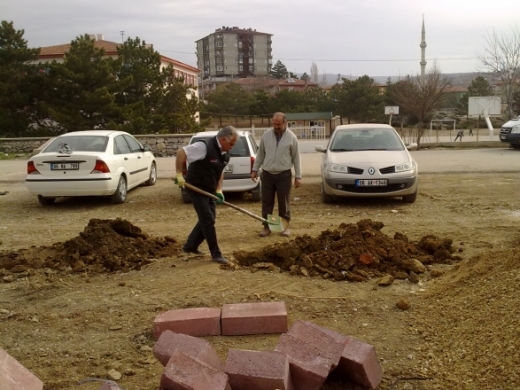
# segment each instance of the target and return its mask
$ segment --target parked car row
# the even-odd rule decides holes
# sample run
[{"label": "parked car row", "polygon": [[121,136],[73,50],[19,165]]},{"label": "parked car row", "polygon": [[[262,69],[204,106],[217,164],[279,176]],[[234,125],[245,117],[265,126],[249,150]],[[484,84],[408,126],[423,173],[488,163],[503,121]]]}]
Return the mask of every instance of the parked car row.
[{"label": "parked car row", "polygon": [[[114,203],[125,203],[128,190],[141,185],[153,186],[157,179],[157,165],[154,155],[148,146],[143,146],[131,135],[122,131],[100,130],[90,130],[63,134],[53,139],[37,154],[30,158],[27,165],[26,185],[30,192],[36,195],[41,205],[51,205],[60,197],[89,196],[105,196]],[[401,197],[405,202],[412,203],[416,200],[418,188],[418,167],[407,149],[414,149],[416,145],[405,146],[400,136],[391,126],[384,124],[358,124],[337,126],[326,147],[317,146],[315,150],[323,154],[321,169],[322,182],[321,189],[322,201],[328,203],[342,197]],[[251,171],[257,155],[258,146],[250,131],[239,131],[238,141],[230,151],[230,160],[224,172],[223,192],[250,193],[253,201],[261,201],[261,179],[257,182],[251,180]],[[214,137],[217,131],[194,133],[189,143]],[[183,188],[180,194],[184,203],[190,202],[188,195]],[[186,174],[187,166],[182,174]]]}]

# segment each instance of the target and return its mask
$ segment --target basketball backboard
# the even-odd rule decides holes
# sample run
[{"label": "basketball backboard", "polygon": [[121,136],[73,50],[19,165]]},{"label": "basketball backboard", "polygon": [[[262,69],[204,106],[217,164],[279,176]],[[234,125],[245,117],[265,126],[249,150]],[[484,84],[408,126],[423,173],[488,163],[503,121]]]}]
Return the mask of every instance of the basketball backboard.
[{"label": "basketball backboard", "polygon": [[399,113],[399,106],[385,106],[385,115],[398,115]]},{"label": "basketball backboard", "polygon": [[469,97],[468,108],[468,116],[489,115],[501,115],[501,98],[498,96],[475,96]]}]

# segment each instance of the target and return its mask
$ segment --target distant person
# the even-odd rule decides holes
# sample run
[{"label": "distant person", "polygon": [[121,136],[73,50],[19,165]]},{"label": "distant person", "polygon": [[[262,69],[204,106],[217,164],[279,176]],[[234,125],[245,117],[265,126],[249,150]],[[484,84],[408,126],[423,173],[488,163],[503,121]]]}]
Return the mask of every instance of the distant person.
[{"label": "distant person", "polygon": [[[301,183],[301,166],[298,140],[296,136],[287,126],[286,116],[280,112],[276,112],[273,117],[273,127],[265,132],[261,139],[257,157],[254,163],[251,178],[256,181],[258,172],[262,167],[262,184],[261,188],[262,194],[262,216],[265,220],[268,214],[272,214],[276,198],[278,202],[278,215],[289,222],[291,218],[290,207],[290,195],[292,183],[292,173],[291,169],[294,168],[295,175],[294,182],[294,188],[300,187]],[[264,223],[264,228],[259,234],[262,238],[271,234],[268,224]],[[288,226],[281,234],[286,237],[290,236],[290,230]]]},{"label": "distant person", "polygon": [[459,140],[462,141],[462,137],[464,136],[463,130],[459,130],[457,133],[456,137],[454,141],[457,141],[457,139],[461,139]]},{"label": "distant person", "polygon": [[469,133],[469,135],[473,136],[473,130],[474,129],[470,128]]}]

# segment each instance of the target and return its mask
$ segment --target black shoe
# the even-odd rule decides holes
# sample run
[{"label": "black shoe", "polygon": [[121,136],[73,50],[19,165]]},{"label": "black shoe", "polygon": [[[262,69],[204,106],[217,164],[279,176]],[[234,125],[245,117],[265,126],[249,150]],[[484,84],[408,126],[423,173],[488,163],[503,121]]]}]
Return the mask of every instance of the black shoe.
[{"label": "black shoe", "polygon": [[197,249],[193,250],[184,248],[182,250],[183,253],[189,254],[204,255],[204,252],[201,251]]},{"label": "black shoe", "polygon": [[229,262],[226,258],[222,256],[220,256],[212,258],[213,261],[220,264],[229,264]]}]

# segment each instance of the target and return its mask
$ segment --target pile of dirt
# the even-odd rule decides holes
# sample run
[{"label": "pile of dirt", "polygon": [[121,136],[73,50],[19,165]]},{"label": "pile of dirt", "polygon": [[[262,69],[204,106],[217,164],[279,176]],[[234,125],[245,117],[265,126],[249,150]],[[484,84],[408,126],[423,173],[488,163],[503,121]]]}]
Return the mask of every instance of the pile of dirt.
[{"label": "pile of dirt", "polygon": [[49,268],[62,271],[98,273],[117,271],[139,270],[142,266],[150,263],[155,259],[178,254],[180,248],[176,241],[173,237],[167,236],[160,238],[153,238],[142,232],[140,228],[123,219],[119,218],[112,220],[91,219],[83,231],[76,237],[67,241],[55,243],[51,246],[32,247],[15,251],[0,252],[0,269],[5,269],[14,273],[20,273],[32,269]]},{"label": "pile of dirt", "polygon": [[382,233],[383,223],[366,219],[353,224],[341,223],[337,229],[324,231],[316,238],[307,235],[299,236],[284,245],[274,244],[257,251],[235,251],[234,256],[240,266],[272,270],[276,268],[304,276],[318,276],[349,281],[364,281],[375,277],[390,276],[390,284],[393,279],[409,279],[413,282],[417,280],[417,275],[427,271],[427,265],[444,263],[449,264],[462,259],[455,254],[451,239],[440,239],[433,235],[424,236],[419,242],[410,241],[407,236],[397,233],[392,238]]}]

